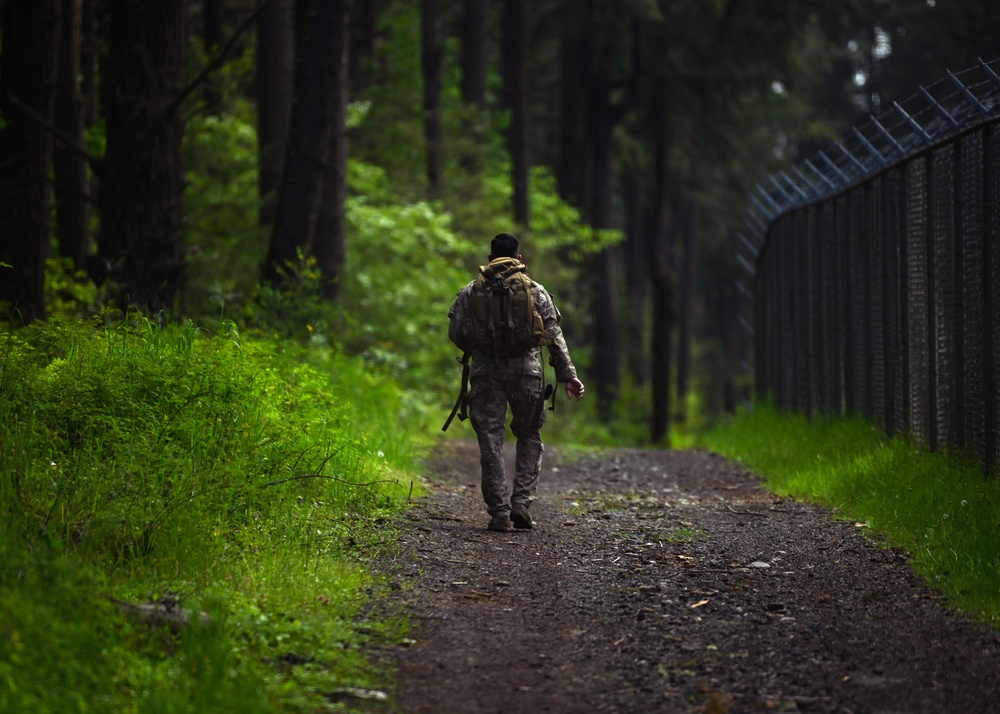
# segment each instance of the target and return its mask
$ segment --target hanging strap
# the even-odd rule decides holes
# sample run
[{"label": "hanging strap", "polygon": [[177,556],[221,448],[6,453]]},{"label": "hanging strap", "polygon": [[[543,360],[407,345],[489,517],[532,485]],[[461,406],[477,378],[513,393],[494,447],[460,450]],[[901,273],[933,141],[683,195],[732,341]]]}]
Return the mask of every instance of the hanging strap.
[{"label": "hanging strap", "polygon": [[463,365],[460,392],[452,411],[442,428],[442,431],[446,431],[457,414],[461,422],[468,418],[468,385],[471,368],[471,352],[464,352],[462,358],[455,358]]},{"label": "hanging strap", "polygon": [[[558,377],[555,382],[544,387],[544,395],[543,399],[548,400],[551,398],[549,409],[549,411],[555,411],[557,391],[558,391]],[[552,361],[551,353],[548,361],[551,367],[552,366],[554,371],[557,371]],[[544,361],[543,363],[543,376],[544,374]]]}]

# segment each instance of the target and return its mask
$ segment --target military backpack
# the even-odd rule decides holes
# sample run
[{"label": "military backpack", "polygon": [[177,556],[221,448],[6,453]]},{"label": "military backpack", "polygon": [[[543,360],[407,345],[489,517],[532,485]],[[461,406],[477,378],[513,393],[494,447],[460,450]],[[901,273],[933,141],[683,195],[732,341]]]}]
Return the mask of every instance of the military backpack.
[{"label": "military backpack", "polygon": [[553,338],[546,330],[534,303],[533,282],[527,275],[525,265],[514,258],[498,258],[481,267],[471,289],[470,324],[463,330],[468,341],[463,349],[502,358],[518,356],[536,347],[552,344]]}]

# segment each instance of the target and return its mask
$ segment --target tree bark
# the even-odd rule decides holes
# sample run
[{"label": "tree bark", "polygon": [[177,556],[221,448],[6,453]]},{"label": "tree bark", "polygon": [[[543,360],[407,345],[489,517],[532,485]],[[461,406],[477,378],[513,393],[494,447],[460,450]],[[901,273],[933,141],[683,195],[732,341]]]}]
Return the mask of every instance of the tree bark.
[{"label": "tree bark", "polygon": [[341,284],[340,279],[346,260],[346,230],[345,207],[348,189],[347,177],[349,148],[347,124],[347,112],[349,89],[349,58],[351,1],[341,2],[341,14],[337,21],[333,43],[338,56],[328,97],[330,118],[329,127],[330,135],[322,182],[323,192],[315,241],[314,251],[322,276],[323,296],[329,300],[335,300],[339,294]]},{"label": "tree bark", "polygon": [[81,7],[80,73],[80,90],[84,104],[84,125],[88,128],[94,126],[98,119],[98,98],[97,75],[99,39],[97,27],[97,0],[82,0]]},{"label": "tree bark", "polygon": [[697,265],[696,253],[697,245],[697,237],[700,225],[700,200],[695,196],[689,196],[685,202],[686,206],[682,237],[683,241],[683,263],[680,271],[678,309],[677,385],[676,394],[677,408],[676,413],[678,422],[684,422],[687,416],[686,399],[690,386],[693,310]]},{"label": "tree bark", "polygon": [[642,183],[636,170],[631,168],[626,174],[623,181],[623,202],[625,214],[625,234],[627,301],[627,309],[623,316],[623,333],[627,367],[635,385],[640,386],[645,385],[647,377],[645,343],[647,311],[646,306],[648,277],[646,269],[646,240],[642,210]]},{"label": "tree bark", "polygon": [[444,158],[443,153],[440,109],[444,50],[438,36],[438,6],[436,0],[421,0],[422,14],[422,53],[424,126],[428,191],[431,197],[438,197],[442,191]]},{"label": "tree bark", "polygon": [[[223,40],[223,23],[222,0],[202,0],[203,18],[202,47],[206,58],[210,58],[218,52],[222,46]],[[217,76],[213,74],[206,78],[203,93],[204,100],[208,111],[215,114],[219,111],[221,100],[221,92]]]},{"label": "tree bark", "polygon": [[379,0],[362,0],[355,3],[351,10],[350,29],[350,57],[348,63],[348,69],[350,77],[350,91],[355,95],[359,95],[370,86],[374,76],[374,63],[378,34]]},{"label": "tree bark", "polygon": [[674,320],[675,280],[672,264],[672,225],[669,174],[669,151],[668,130],[663,124],[662,100],[655,101],[651,124],[654,128],[654,150],[653,189],[650,205],[650,218],[647,233],[647,261],[651,291],[652,327],[650,346],[650,362],[652,369],[650,382],[652,409],[650,428],[651,440],[655,443],[669,444],[670,400],[670,367],[673,360],[671,338]]},{"label": "tree bark", "polygon": [[[593,377],[596,387],[598,416],[605,421],[611,421],[621,385],[621,330],[618,300],[618,277],[616,251],[612,246],[593,256],[591,262],[594,336],[593,353]],[[591,226],[597,230],[611,228],[611,203],[613,179],[613,124],[611,115],[610,94],[606,81],[600,77],[592,77],[590,85],[592,102],[590,116],[593,141],[593,184]]]},{"label": "tree bark", "polygon": [[[61,22],[54,119],[55,128],[62,140],[55,142],[53,156],[53,171],[56,205],[56,235],[60,255],[71,260],[75,269],[84,270],[90,249],[90,212],[87,162],[76,148],[84,146],[84,103],[80,88],[81,65],[80,61],[82,8],[82,0],[60,0]],[[76,145],[67,145],[66,140]]]},{"label": "tree bark", "polygon": [[222,5],[221,0],[203,0],[203,48],[207,56],[213,54],[221,48],[223,39],[222,34]]},{"label": "tree bark", "polygon": [[504,101],[511,114],[511,121],[508,136],[508,148],[511,158],[512,205],[515,223],[525,228],[530,228],[531,215],[530,196],[530,165],[528,153],[528,110],[526,72],[526,52],[525,0],[505,0],[503,10],[503,39],[502,43],[503,55],[502,67],[503,75]]},{"label": "tree bark", "polygon": [[557,188],[561,198],[574,207],[583,208],[586,182],[586,153],[584,149],[584,129],[583,120],[585,112],[581,69],[584,57],[580,9],[568,2],[563,12],[560,33],[560,103],[557,164],[556,169]]},{"label": "tree bark", "polygon": [[329,153],[331,137],[332,104],[329,98],[334,79],[342,63],[343,45],[336,41],[341,23],[346,17],[347,0],[300,0],[296,10],[300,52],[296,53],[295,92],[291,112],[288,143],[270,248],[262,273],[263,279],[277,286],[283,282],[282,269],[296,262],[300,252],[305,255],[313,253],[326,172],[324,162]]},{"label": "tree bark", "polygon": [[0,53],[0,108],[4,121],[0,131],[0,262],[12,267],[0,266],[0,301],[8,301],[25,324],[45,317],[44,276],[45,262],[49,254],[51,194],[48,177],[52,159],[51,127],[54,105],[54,92],[59,36],[59,0],[35,0],[31,2],[3,2],[3,41]]},{"label": "tree bark", "polygon": [[471,175],[481,172],[481,161],[479,155],[483,141],[483,125],[486,108],[487,40],[489,21],[489,0],[464,0],[463,5],[461,52],[461,62],[462,74],[461,87],[462,97],[470,114],[465,123],[466,132],[472,139],[471,145],[461,158],[462,165]]},{"label": "tree bark", "polygon": [[102,80],[102,94],[107,143],[101,171],[98,202],[101,220],[99,256],[113,281],[113,290],[122,309],[134,306],[151,314],[170,309],[183,285],[186,267],[181,237],[183,172],[181,148],[184,124],[177,98],[182,87],[186,15],[183,0],[147,0],[141,4],[126,0],[108,0],[108,57]]},{"label": "tree bark", "polygon": [[724,297],[719,297],[717,301],[716,316],[716,329],[721,349],[722,373],[722,407],[726,414],[734,414],[737,406],[737,390],[735,378],[738,368],[738,357],[736,333],[738,329],[737,322],[733,317],[739,313],[739,307],[732,298]]},{"label": "tree bark", "polygon": [[293,71],[293,35],[292,0],[271,0],[257,18],[256,81],[259,176],[258,183],[260,202],[258,218],[259,225],[267,227],[273,226],[277,196],[280,185],[285,154],[292,97]]}]

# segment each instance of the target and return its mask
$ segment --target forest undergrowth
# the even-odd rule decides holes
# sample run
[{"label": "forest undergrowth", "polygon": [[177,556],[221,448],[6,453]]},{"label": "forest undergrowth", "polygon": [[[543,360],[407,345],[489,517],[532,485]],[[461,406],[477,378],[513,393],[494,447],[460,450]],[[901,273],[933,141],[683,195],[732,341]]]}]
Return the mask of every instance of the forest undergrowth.
[{"label": "forest undergrowth", "polygon": [[400,638],[406,622],[364,617],[364,608],[382,586],[364,565],[393,539],[385,523],[420,486],[412,481],[415,440],[406,432],[406,397],[392,380],[331,348],[317,349],[241,336],[233,322],[223,322],[213,334],[188,323],[164,328],[133,315],[129,319],[92,326],[49,323],[0,334],[0,710],[7,712],[114,712],[314,711],[337,699],[339,692],[375,686],[381,679],[365,655],[372,643]]}]

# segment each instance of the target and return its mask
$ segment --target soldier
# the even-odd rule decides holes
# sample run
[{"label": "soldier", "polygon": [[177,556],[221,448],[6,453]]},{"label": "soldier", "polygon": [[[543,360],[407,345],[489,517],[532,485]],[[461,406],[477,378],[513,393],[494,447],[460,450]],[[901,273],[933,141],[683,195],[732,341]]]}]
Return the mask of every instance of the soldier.
[{"label": "soldier", "polygon": [[[540,431],[545,419],[541,344],[547,344],[557,382],[564,383],[567,397],[579,399],[584,395],[584,385],[578,378],[559,324],[561,316],[546,288],[524,276],[525,285],[530,286],[529,308],[507,307],[506,326],[525,319],[518,310],[533,309],[542,337],[525,347],[504,348],[498,335],[488,348],[470,339],[474,320],[477,280],[472,281],[459,292],[449,311],[449,337],[460,348],[472,354],[471,385],[468,394],[469,416],[477,436],[481,454],[482,492],[491,519],[488,526],[490,531],[509,532],[514,528],[531,529],[530,505],[536,490],[543,450]],[[486,276],[523,274],[518,238],[503,232],[492,239],[488,265],[480,269]],[[507,484],[503,454],[507,404],[512,412],[511,430],[516,438],[516,470],[512,493]],[[493,332],[507,334],[503,326]]]}]

